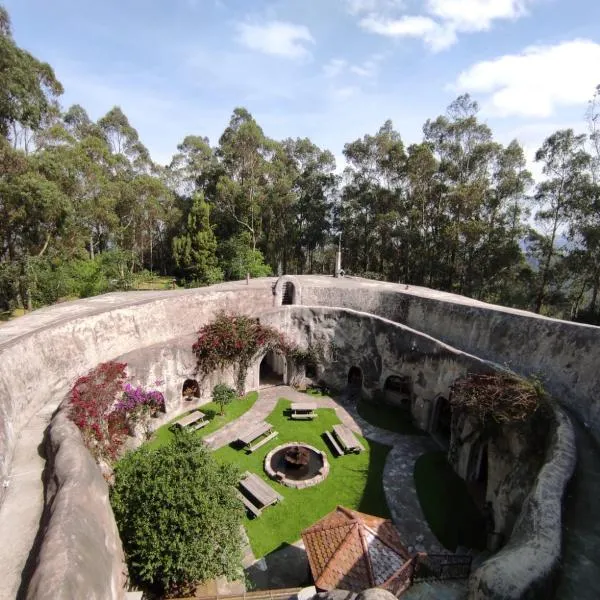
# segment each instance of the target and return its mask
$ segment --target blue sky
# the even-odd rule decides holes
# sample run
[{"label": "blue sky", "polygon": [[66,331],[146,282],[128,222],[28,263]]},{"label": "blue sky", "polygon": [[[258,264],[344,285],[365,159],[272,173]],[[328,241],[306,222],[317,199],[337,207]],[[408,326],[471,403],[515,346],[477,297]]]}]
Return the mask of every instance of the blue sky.
[{"label": "blue sky", "polygon": [[499,140],[506,143],[516,136],[531,156],[545,137],[561,126],[585,130],[584,112],[600,76],[600,1],[587,0],[105,0],[3,0],[13,22],[16,42],[52,65],[65,88],[62,105],[82,104],[95,119],[117,104],[122,107],[156,161],[166,164],[185,134],[207,135],[215,145],[235,106],[248,107],[269,137],[308,137],[341,159],[343,144],[375,130],[390,117],[407,144],[420,140],[423,121],[441,114],[459,93],[469,92],[481,105],[481,118],[491,126]]}]

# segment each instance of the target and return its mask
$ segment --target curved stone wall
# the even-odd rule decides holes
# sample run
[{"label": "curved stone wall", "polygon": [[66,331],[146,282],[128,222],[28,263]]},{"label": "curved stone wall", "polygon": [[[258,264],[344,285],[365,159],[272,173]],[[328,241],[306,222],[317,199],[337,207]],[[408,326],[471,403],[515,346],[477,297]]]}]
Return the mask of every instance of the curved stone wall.
[{"label": "curved stone wall", "polygon": [[532,490],[525,501],[509,542],[503,549],[485,562],[471,577],[469,591],[469,600],[515,600],[534,598],[550,598],[553,594],[553,579],[560,565],[562,532],[562,502],[564,491],[574,471],[576,459],[575,440],[573,428],[568,417],[558,408],[555,412],[557,421],[544,463],[537,477]]},{"label": "curved stone wall", "polygon": [[41,543],[34,570],[26,594],[27,600],[71,600],[77,598],[85,598],[89,600],[120,600],[124,598],[127,570],[115,520],[110,506],[108,488],[94,460],[85,447],[78,429],[68,418],[68,407],[62,407],[53,418],[47,432],[46,451],[47,460],[46,475],[46,500],[40,535]]},{"label": "curved stone wall", "polygon": [[376,282],[357,278],[329,279],[313,277],[299,277],[303,291],[303,304],[312,305],[345,307],[377,315],[412,327],[463,351],[505,366],[524,376],[539,375],[549,392],[570,407],[592,432],[596,440],[600,442],[600,380],[599,358],[600,352],[600,327],[585,325],[548,318],[528,312],[484,303],[461,296],[413,286]]},{"label": "curved stone wall", "polygon": [[[421,370],[428,386],[443,388],[449,383],[443,377],[437,381],[433,374],[459,365],[459,370],[485,364],[477,357],[503,364],[522,374],[541,373],[550,392],[570,405],[600,440],[600,401],[595,392],[600,386],[600,371],[597,358],[600,345],[600,328],[567,323],[427,289],[356,279],[306,276],[257,280],[232,283],[191,290],[112,294],[49,307],[0,327],[0,477],[4,483],[0,490],[12,495],[11,510],[19,506],[19,494],[28,493],[28,503],[42,505],[41,487],[32,492],[20,482],[36,476],[23,472],[23,480],[10,474],[16,440],[40,410],[63,397],[76,378],[99,363],[191,333],[221,309],[252,314],[265,313],[282,303],[283,283],[290,280],[294,285],[294,303],[355,309],[412,327],[415,332],[399,334],[390,344],[382,334],[389,322],[365,318],[372,342],[378,349],[372,361],[361,362],[366,389],[374,389],[386,376],[386,361],[381,357],[402,355],[406,369],[411,369],[418,384]],[[34,541],[20,537],[18,545],[4,534],[3,541],[8,550],[3,556],[4,588],[12,591],[27,557],[16,549],[19,544],[30,549]],[[358,320],[349,316],[344,327],[339,326],[336,335],[345,335],[350,348]],[[342,383],[350,355],[340,355],[338,364],[330,374]],[[424,362],[409,362],[415,339],[420,352],[427,355]],[[40,440],[21,435],[20,441],[32,454]],[[461,355],[419,332],[424,332],[474,356]],[[334,330],[325,313],[311,309],[313,317]],[[0,534],[4,533],[3,520],[9,519],[5,503],[0,508]],[[557,479],[539,478],[540,489]],[[175,381],[167,394],[176,392]],[[432,365],[423,371],[428,359]],[[97,542],[109,548],[104,539]]]}]

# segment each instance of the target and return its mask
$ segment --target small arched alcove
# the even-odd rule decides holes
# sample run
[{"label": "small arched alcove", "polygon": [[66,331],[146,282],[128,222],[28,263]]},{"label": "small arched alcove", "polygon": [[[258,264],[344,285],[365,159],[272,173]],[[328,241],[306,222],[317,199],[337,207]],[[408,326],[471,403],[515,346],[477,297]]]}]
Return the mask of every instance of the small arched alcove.
[{"label": "small arched alcove", "polygon": [[291,305],[295,304],[295,287],[293,282],[289,281],[284,283],[283,290],[282,301],[282,305]]},{"label": "small arched alcove", "polygon": [[200,390],[198,381],[193,379],[186,379],[183,384],[182,389],[182,396],[186,399],[196,398],[200,396]]},{"label": "small arched alcove", "polygon": [[266,353],[261,361],[259,369],[259,383],[260,387],[265,387],[284,384],[286,365],[285,358],[281,355],[270,350]]},{"label": "small arched alcove", "polygon": [[307,363],[305,366],[305,377],[312,380],[317,378],[318,374],[318,370],[316,364],[312,363]]},{"label": "small arched alcove", "polygon": [[384,384],[384,396],[387,403],[395,405],[405,409],[410,410],[410,408],[412,393],[410,377],[404,376],[391,375],[386,380]]}]

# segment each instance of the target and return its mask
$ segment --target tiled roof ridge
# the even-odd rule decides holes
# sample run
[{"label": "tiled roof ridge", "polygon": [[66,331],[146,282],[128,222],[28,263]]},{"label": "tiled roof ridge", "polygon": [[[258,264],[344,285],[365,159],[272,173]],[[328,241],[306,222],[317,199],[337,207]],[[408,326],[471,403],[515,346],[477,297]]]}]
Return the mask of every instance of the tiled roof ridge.
[{"label": "tiled roof ridge", "polygon": [[[336,582],[340,579],[336,575],[336,571],[335,569],[338,558],[346,551],[346,547],[350,545],[353,542],[352,537],[352,531],[359,527],[358,533],[360,538],[360,532],[359,523],[355,522],[343,541],[338,547],[328,562],[325,568],[320,575],[318,580],[315,583],[318,588],[327,589],[327,579],[330,575],[334,575]],[[371,586],[373,585],[372,577],[370,580]],[[368,557],[365,557],[367,562],[368,564]],[[370,569],[369,572],[369,576],[371,576]]]},{"label": "tiled roof ridge", "polygon": [[407,550],[403,547],[399,547],[394,545],[383,537],[375,530],[364,523],[361,523],[362,527],[371,533],[375,537],[383,544],[395,553],[399,555],[403,560],[407,560],[411,557]]},{"label": "tiled roof ridge", "polygon": [[373,588],[376,584],[371,557],[369,550],[369,546],[368,542],[365,537],[365,529],[368,529],[363,522],[360,522],[358,528],[359,536],[363,550],[363,554],[366,562],[369,581],[370,584]]}]

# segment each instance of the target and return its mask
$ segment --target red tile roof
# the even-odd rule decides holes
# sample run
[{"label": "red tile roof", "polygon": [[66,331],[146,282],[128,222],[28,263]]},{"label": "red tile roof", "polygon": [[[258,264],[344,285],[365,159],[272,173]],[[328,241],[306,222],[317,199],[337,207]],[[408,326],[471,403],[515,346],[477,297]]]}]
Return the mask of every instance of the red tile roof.
[{"label": "red tile roof", "polygon": [[411,556],[401,543],[400,536],[390,520],[369,515],[339,506],[335,510],[304,531],[302,535],[316,587],[322,590],[339,589],[359,592],[365,589],[382,585],[393,579],[394,575]]}]

